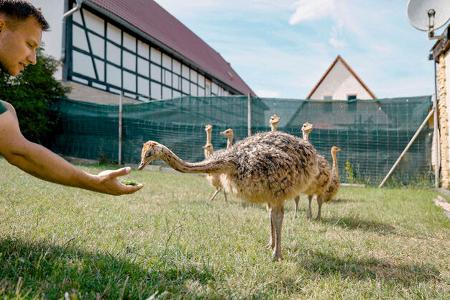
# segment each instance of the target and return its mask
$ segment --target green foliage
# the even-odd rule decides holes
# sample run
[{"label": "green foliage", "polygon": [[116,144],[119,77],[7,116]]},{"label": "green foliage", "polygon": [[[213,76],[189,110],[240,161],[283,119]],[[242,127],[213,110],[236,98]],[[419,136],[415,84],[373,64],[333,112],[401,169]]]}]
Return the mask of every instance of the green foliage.
[{"label": "green foliage", "polygon": [[45,142],[57,126],[55,126],[57,121],[55,115],[51,113],[50,109],[52,102],[62,98],[68,90],[60,82],[53,78],[52,74],[55,72],[59,64],[58,61],[44,54],[41,48],[37,54],[37,64],[28,66],[22,74],[16,77],[12,77],[4,71],[0,70],[0,99],[9,102],[15,107],[19,120],[21,130],[25,137],[33,141],[41,143]]},{"label": "green foliage", "polygon": [[347,183],[355,183],[356,181],[355,175],[354,172],[353,167],[349,160],[346,160],[345,165],[345,171],[346,179]]}]

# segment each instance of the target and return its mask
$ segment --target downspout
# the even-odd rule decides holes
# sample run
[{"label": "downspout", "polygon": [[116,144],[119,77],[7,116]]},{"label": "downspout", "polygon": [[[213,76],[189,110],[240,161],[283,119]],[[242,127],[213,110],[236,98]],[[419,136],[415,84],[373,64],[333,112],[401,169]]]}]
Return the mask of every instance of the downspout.
[{"label": "downspout", "polygon": [[75,0],[76,4],[77,2],[76,6],[69,11],[64,14],[63,16],[63,20],[68,17],[70,16],[77,11],[80,10],[82,5],[85,0]]}]

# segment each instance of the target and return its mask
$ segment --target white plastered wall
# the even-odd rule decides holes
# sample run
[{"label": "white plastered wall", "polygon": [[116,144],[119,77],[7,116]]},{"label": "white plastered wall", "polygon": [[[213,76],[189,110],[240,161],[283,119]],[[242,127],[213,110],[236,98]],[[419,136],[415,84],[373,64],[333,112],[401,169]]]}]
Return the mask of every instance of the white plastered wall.
[{"label": "white plastered wall", "polygon": [[333,99],[346,100],[348,95],[357,95],[357,99],[373,99],[370,95],[360,82],[353,75],[345,66],[341,61],[338,61],[310,98],[313,99],[322,99],[326,96],[332,96]]}]

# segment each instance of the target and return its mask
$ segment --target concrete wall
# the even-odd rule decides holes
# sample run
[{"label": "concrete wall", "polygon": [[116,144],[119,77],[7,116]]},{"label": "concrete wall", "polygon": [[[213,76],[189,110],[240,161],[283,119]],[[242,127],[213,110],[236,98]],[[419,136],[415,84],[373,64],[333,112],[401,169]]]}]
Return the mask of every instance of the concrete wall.
[{"label": "concrete wall", "polygon": [[[73,100],[77,100],[87,102],[91,102],[101,104],[112,104],[116,105],[119,104],[119,95],[114,94],[84,85],[73,82],[64,82],[63,84],[71,88],[72,90],[67,96]],[[122,99],[123,103],[132,103],[137,104],[143,102],[125,97]]]}]

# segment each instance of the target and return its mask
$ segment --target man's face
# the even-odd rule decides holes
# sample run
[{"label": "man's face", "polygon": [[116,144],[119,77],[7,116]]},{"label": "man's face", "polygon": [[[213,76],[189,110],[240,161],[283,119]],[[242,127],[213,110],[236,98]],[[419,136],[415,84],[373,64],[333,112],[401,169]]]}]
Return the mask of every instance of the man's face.
[{"label": "man's face", "polygon": [[5,17],[0,15],[0,65],[3,70],[13,76],[17,76],[24,70],[27,65],[36,63],[36,51],[40,45],[42,30],[40,24],[36,21],[34,17],[30,17],[23,21],[17,21],[12,27]]}]

